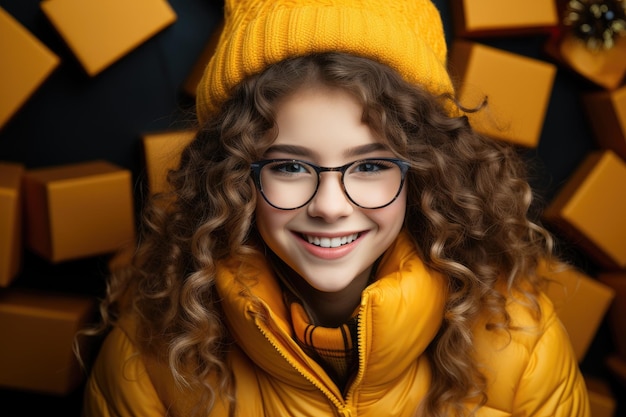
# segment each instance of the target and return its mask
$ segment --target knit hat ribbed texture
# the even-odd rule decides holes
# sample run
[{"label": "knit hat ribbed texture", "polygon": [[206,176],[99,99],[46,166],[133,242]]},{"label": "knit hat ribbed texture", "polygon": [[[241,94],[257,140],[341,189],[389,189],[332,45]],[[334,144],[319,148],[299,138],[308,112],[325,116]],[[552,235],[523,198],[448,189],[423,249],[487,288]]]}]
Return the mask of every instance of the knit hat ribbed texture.
[{"label": "knit hat ribbed texture", "polygon": [[372,59],[392,67],[408,82],[420,85],[435,95],[454,92],[446,67],[447,50],[442,22],[437,8],[428,0],[226,0],[224,7],[224,27],[213,54],[197,87],[196,106],[198,117],[201,123],[211,116],[229,96],[231,89],[248,76],[261,72],[268,66],[288,58],[322,52],[343,52]]}]

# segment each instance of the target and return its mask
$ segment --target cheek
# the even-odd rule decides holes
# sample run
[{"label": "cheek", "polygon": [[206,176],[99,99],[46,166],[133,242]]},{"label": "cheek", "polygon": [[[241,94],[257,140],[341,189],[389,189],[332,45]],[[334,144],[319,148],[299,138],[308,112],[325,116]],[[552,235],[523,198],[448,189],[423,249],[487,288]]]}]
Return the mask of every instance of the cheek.
[{"label": "cheek", "polygon": [[407,197],[406,186],[405,186],[394,202],[389,206],[383,209],[379,214],[380,215],[379,222],[381,225],[383,224],[390,228],[399,230],[403,226],[406,211],[407,201]]},{"label": "cheek", "polygon": [[276,209],[272,207],[264,200],[262,196],[258,196],[255,213],[257,229],[264,241],[269,244],[276,239],[275,236],[279,230],[283,230],[283,227],[288,221],[287,215],[289,212]]},{"label": "cheek", "polygon": [[265,231],[268,227],[268,222],[271,222],[270,210],[267,204],[260,195],[259,197],[258,195],[255,211],[256,224],[257,228],[263,237]]},{"label": "cheek", "polygon": [[405,214],[406,210],[406,198],[401,194],[396,201],[389,206],[381,209],[375,210],[371,213],[369,213],[369,217],[372,222],[376,224],[377,228],[377,235],[378,243],[384,251],[397,237],[404,225]]}]

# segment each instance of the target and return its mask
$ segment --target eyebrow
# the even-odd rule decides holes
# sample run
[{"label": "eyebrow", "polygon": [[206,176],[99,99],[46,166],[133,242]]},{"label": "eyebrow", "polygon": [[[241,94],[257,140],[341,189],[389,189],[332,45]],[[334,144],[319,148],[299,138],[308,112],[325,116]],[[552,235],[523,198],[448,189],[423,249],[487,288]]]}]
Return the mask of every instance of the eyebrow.
[{"label": "eyebrow", "polygon": [[[266,151],[266,154],[275,152],[280,153],[284,153],[304,157],[310,156],[316,153],[308,148],[296,145],[278,144],[270,146]],[[387,146],[381,143],[371,143],[348,149],[343,153],[347,157],[356,157],[379,151],[387,151],[389,150]]]}]

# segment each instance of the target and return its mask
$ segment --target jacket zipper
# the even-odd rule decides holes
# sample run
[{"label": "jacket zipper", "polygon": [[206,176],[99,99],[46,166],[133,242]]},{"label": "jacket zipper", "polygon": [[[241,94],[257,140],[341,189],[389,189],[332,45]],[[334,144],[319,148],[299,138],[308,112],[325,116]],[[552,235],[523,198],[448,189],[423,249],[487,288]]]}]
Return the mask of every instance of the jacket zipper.
[{"label": "jacket zipper", "polygon": [[358,314],[357,339],[358,339],[358,358],[359,362],[357,374],[350,386],[345,400],[346,404],[350,404],[357,388],[361,384],[365,369],[365,332],[364,328],[365,318],[365,312],[368,298],[368,294],[364,291],[361,302],[361,308]]},{"label": "jacket zipper", "polygon": [[346,404],[338,398],[335,395],[322,385],[314,378],[300,368],[297,364],[292,361],[290,357],[283,352],[270,334],[257,322],[257,327],[272,346],[297,372],[318,389],[335,405],[340,414],[344,415],[341,410],[345,408]]}]

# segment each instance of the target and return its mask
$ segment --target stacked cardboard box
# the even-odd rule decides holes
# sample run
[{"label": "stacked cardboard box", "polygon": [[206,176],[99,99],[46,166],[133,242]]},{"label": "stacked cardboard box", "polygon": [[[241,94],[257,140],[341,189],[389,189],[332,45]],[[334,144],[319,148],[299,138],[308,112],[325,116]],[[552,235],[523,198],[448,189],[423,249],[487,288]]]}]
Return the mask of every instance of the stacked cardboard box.
[{"label": "stacked cardboard box", "polygon": [[[46,261],[53,264],[115,252],[125,243],[134,240],[134,207],[130,172],[104,160],[84,163],[29,170],[18,164],[0,163],[0,214],[7,227],[0,228],[0,255],[2,259],[2,289],[0,298],[0,386],[15,389],[58,395],[68,394],[80,383],[84,375],[73,352],[74,339],[76,331],[93,320],[96,309],[96,299],[90,296],[24,289],[12,285],[21,268],[22,243]],[[85,359],[95,341],[83,344]]]},{"label": "stacked cardboard box", "polygon": [[[0,293],[0,334],[3,341],[0,345],[0,386],[57,395],[66,395],[77,387],[83,379],[84,374],[74,356],[72,348],[76,332],[95,318],[95,300],[91,297],[43,292],[36,292],[11,288]],[[83,354],[88,356],[89,344],[83,344]]]},{"label": "stacked cardboard box", "polygon": [[95,76],[163,29],[175,22],[176,15],[166,0],[135,0],[131,1],[121,0],[94,1],[74,0],[44,0],[41,4],[42,10],[73,52],[88,75]]},{"label": "stacked cardboard box", "polygon": [[522,35],[547,32],[558,24],[558,14],[555,2],[542,0],[530,0],[514,3],[498,0],[453,0],[451,9],[456,36],[469,37],[504,36]]},{"label": "stacked cardboard box", "polygon": [[[576,357],[579,362],[583,360],[594,337],[615,295],[615,291],[610,287],[589,276],[582,271],[573,267],[565,265],[561,267],[543,264],[539,272],[550,280],[548,287],[546,291],[553,303],[556,311],[569,334]],[[581,309],[580,305],[585,305],[586,309]]]},{"label": "stacked cardboard box", "polygon": [[468,115],[475,129],[487,136],[530,148],[536,147],[539,141],[556,72],[556,68],[553,64],[522,56],[467,40],[456,40],[452,46],[449,63],[450,70],[458,81],[457,93],[461,103],[467,107],[478,107],[486,98],[489,104],[480,111]]},{"label": "stacked cardboard box", "polygon": [[129,171],[105,161],[95,161],[83,163],[28,170],[24,177],[24,185],[26,217],[26,244],[33,251],[52,262],[58,262],[113,252],[123,245],[134,240],[135,229],[131,175]]},{"label": "stacked cardboard box", "polygon": [[626,247],[624,243],[626,235],[626,194],[615,190],[616,185],[626,183],[626,163],[610,150],[601,150],[590,153],[576,170],[549,205],[544,212],[545,219],[559,228],[605,268],[612,270],[626,268]]},{"label": "stacked cardboard box", "polygon": [[7,12],[0,7],[0,63],[0,92],[0,129],[13,116],[50,75],[59,63],[59,58]]}]

